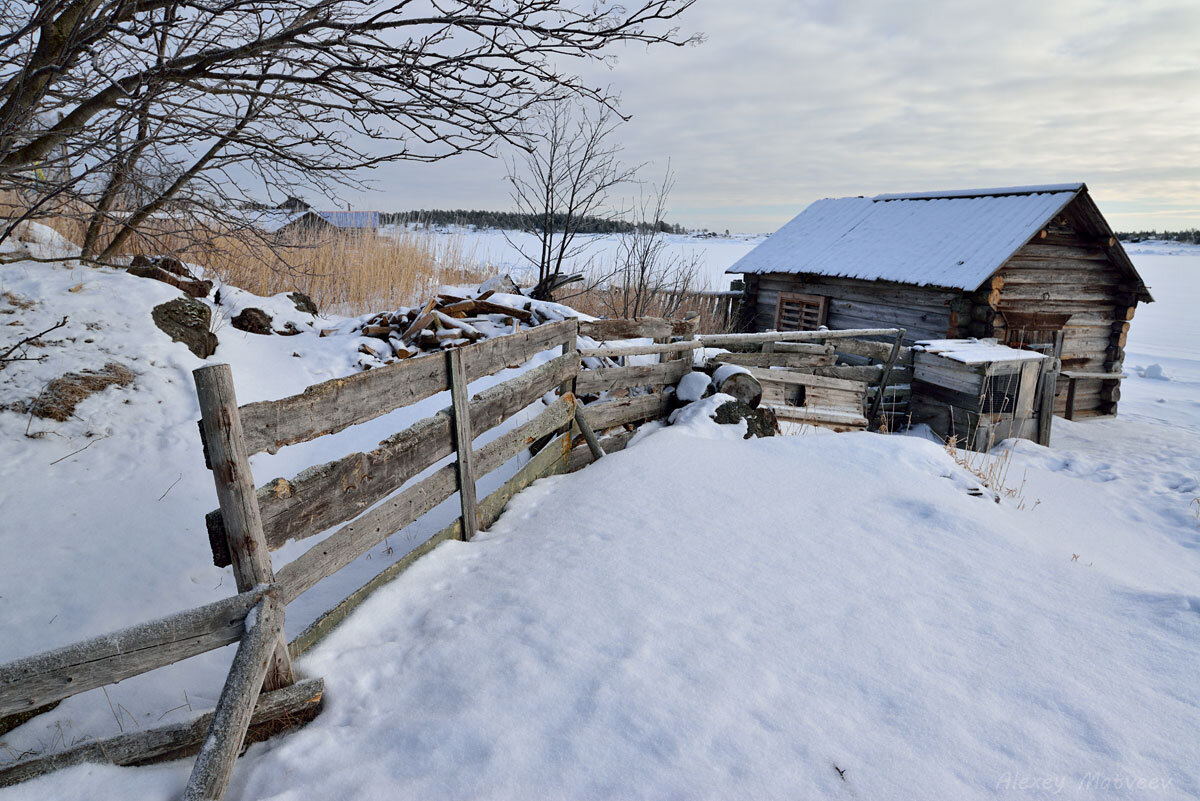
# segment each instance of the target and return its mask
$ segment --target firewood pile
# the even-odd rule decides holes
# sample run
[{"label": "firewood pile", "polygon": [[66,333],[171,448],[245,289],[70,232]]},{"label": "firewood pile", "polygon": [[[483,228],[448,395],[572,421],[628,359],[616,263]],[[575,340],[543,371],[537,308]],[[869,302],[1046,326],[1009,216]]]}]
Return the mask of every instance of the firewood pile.
[{"label": "firewood pile", "polygon": [[[460,347],[488,337],[517,332],[523,328],[561,320],[565,318],[553,305],[509,294],[498,295],[492,290],[486,290],[471,296],[441,293],[423,306],[378,313],[364,321],[358,331],[359,335],[379,339],[379,345],[361,344],[359,351],[386,364],[423,353]],[[370,364],[362,361],[362,366],[369,369]]]}]

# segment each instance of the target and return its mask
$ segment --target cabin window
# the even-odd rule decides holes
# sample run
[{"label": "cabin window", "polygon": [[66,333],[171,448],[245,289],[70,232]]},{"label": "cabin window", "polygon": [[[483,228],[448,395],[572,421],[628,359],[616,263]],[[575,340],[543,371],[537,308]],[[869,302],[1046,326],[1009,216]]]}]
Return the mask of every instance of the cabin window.
[{"label": "cabin window", "polygon": [[826,324],[829,297],[803,294],[781,293],[779,296],[775,327],[778,331],[815,330]]}]

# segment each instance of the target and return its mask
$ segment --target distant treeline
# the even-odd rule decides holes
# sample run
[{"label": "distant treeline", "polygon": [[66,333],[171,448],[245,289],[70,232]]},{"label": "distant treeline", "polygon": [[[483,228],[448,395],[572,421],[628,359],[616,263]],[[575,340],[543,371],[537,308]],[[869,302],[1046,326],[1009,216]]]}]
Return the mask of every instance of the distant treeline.
[{"label": "distant treeline", "polygon": [[1196,244],[1200,244],[1200,229],[1190,229],[1181,231],[1161,231],[1152,230],[1144,231],[1116,232],[1116,236],[1121,240],[1126,242],[1152,239]]},{"label": "distant treeline", "polygon": [[[431,226],[472,225],[476,227],[510,230],[540,230],[542,223],[541,216],[498,211],[470,210],[435,210],[398,211],[381,213],[381,224],[387,225],[400,224],[413,224]],[[582,233],[630,233],[644,226],[624,220],[589,217],[578,220],[578,230]],[[688,232],[680,225],[659,221],[654,225],[660,232],[682,234]],[[565,220],[560,216],[554,219],[555,230],[562,230]]]}]

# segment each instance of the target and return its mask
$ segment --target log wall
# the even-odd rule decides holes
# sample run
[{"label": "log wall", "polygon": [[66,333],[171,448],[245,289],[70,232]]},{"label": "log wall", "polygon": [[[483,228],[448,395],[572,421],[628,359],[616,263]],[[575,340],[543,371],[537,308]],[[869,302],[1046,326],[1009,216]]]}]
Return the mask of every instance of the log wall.
[{"label": "log wall", "polygon": [[[1033,315],[1066,317],[1063,333],[1062,370],[1119,374],[1123,364],[1125,337],[1137,300],[1136,280],[1119,269],[1107,253],[1107,242],[1098,242],[1069,208],[1013,255],[998,273],[998,296],[991,305],[997,313],[988,320],[992,329],[987,335],[1005,339],[1014,328]],[[1075,389],[1075,417],[1115,414],[1119,397],[1118,381],[1079,380]],[[1064,414],[1066,406],[1066,379],[1059,378],[1055,402],[1056,414]]]}]

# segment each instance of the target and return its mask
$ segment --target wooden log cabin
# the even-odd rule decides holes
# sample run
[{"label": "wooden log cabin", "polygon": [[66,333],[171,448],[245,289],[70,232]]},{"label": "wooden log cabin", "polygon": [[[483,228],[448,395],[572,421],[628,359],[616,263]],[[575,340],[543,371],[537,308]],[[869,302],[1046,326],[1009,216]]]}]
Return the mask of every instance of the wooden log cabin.
[{"label": "wooden log cabin", "polygon": [[756,331],[831,328],[903,327],[908,341],[989,336],[1012,346],[1051,345],[1061,333],[1062,370],[1055,394],[1056,413],[1071,419],[1116,414],[1126,338],[1137,303],[1154,299],[1082,183],[1071,184],[841,198],[818,200],[726,271],[745,275],[744,329]]}]

